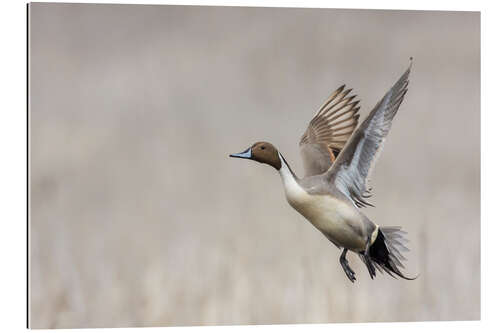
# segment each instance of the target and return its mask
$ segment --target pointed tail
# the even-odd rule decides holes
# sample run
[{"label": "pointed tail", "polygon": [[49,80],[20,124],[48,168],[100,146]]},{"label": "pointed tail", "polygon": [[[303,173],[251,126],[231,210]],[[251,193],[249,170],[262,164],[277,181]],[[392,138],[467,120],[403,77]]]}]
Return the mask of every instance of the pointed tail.
[{"label": "pointed tail", "polygon": [[394,278],[397,276],[407,280],[415,280],[418,276],[412,278],[404,275],[401,271],[405,266],[401,262],[406,260],[402,253],[403,252],[408,252],[409,250],[405,245],[409,241],[404,237],[407,233],[400,228],[402,227],[380,227],[376,240],[369,248],[369,260],[362,255],[362,259],[365,263],[370,271],[373,270],[373,276],[375,275],[373,268],[370,270],[369,266],[370,262],[381,272],[385,271]]}]

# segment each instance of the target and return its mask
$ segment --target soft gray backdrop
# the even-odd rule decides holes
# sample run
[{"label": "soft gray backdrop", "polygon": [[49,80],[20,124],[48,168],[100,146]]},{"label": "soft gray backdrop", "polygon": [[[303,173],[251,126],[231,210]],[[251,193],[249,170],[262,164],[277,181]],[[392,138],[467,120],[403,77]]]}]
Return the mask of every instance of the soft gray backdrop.
[{"label": "soft gray backdrop", "polygon": [[[31,221],[30,306],[32,327],[101,327],[163,325],[302,323],[480,319],[480,13],[402,11],[57,4],[32,4],[30,13]],[[332,90],[345,83],[361,98],[363,118],[406,68],[410,56],[415,57],[410,86],[373,176],[375,207],[364,212],[378,224],[404,226],[411,240],[407,273],[420,275],[416,282],[400,281],[381,274],[373,282],[357,257],[349,257],[359,281],[351,285],[337,261],[341,252],[286,203],[278,175],[272,168],[248,161],[229,159],[227,154],[240,151],[259,139],[273,142],[300,176],[303,172],[297,143],[311,116]]]}]

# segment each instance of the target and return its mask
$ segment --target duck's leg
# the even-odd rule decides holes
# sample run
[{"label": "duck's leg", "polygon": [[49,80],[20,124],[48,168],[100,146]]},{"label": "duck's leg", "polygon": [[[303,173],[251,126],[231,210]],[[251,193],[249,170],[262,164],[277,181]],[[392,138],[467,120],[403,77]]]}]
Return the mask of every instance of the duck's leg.
[{"label": "duck's leg", "polygon": [[371,278],[372,279],[374,278],[376,274],[375,267],[373,264],[372,260],[371,260],[369,251],[370,249],[370,239],[368,239],[367,242],[365,250],[363,255],[365,260],[364,261],[366,265]]},{"label": "duck's leg", "polygon": [[341,265],[345,272],[345,273],[350,281],[354,283],[355,279],[356,280],[355,276],[355,272],[351,269],[348,263],[346,256],[348,250],[345,247],[339,259]]}]

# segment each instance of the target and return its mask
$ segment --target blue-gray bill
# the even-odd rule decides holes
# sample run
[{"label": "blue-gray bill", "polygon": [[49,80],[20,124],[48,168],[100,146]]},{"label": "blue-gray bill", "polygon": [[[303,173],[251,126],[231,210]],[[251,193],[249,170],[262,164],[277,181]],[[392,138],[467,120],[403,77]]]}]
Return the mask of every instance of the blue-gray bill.
[{"label": "blue-gray bill", "polygon": [[231,154],[229,155],[230,157],[241,158],[250,159],[252,157],[251,148],[248,148],[248,149],[240,153],[235,154]]}]

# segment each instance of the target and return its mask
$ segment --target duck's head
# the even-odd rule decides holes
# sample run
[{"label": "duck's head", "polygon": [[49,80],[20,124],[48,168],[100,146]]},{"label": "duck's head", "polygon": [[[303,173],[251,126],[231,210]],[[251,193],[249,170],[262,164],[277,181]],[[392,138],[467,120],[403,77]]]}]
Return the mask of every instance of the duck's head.
[{"label": "duck's head", "polygon": [[281,168],[281,160],[278,151],[271,143],[265,142],[256,142],[249,148],[242,152],[237,154],[233,154],[229,155],[231,157],[248,159],[267,164],[273,167],[279,171]]}]

